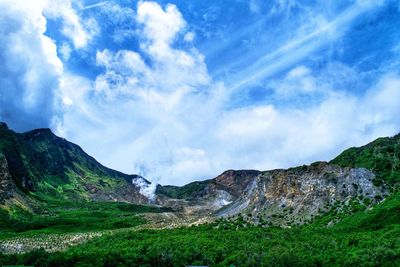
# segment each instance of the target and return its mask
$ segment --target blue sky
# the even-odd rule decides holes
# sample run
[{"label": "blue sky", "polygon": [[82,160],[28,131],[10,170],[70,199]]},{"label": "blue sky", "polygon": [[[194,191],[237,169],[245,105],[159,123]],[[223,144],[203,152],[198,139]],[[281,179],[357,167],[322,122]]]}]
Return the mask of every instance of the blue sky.
[{"label": "blue sky", "polygon": [[283,168],[332,158],[347,147],[364,144],[380,136],[389,136],[400,132],[400,1],[367,0],[339,1],[250,0],[222,1],[148,1],[38,0],[34,1],[0,0],[0,60],[0,119],[18,132],[40,127],[50,127],[59,135],[78,144],[105,165],[129,173],[138,173],[157,183],[180,185],[191,181],[213,177],[227,169],[260,169]]}]

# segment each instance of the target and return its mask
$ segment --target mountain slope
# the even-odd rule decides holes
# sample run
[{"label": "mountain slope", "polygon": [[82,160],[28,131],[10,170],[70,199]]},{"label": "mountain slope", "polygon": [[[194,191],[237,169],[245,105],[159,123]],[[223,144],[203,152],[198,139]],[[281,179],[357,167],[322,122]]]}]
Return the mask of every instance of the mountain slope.
[{"label": "mountain slope", "polygon": [[[135,175],[128,175],[105,167],[84,152],[80,147],[54,135],[49,129],[39,129],[20,134],[9,130],[3,122],[0,126],[0,181],[8,187],[7,193],[11,195],[15,192],[20,192],[28,196],[38,199],[50,199],[83,200],[124,201],[136,203],[148,203],[147,197],[141,194],[139,186],[132,184],[133,181],[141,180],[148,184],[142,177]],[[0,201],[5,201],[6,197],[0,195]]]},{"label": "mountain slope", "polygon": [[377,180],[375,181],[377,184],[386,183],[394,189],[394,187],[398,187],[400,182],[400,134],[398,134],[393,137],[388,137],[380,138],[364,146],[356,148],[357,147],[350,148],[346,150],[330,162],[330,163],[345,167],[361,167],[373,171],[376,176]]},{"label": "mountain slope", "polygon": [[[254,170],[229,170],[213,179],[191,183],[182,187],[157,185],[154,203],[167,207],[172,207],[182,215],[200,218],[241,216],[246,213],[247,219],[256,223],[265,222],[272,222],[281,224],[300,223],[308,221],[332,208],[345,209],[349,204],[370,206],[378,202],[392,190],[398,180],[399,158],[399,135],[391,138],[381,138],[363,147],[349,149],[330,162],[317,162],[307,166],[302,166],[285,170],[258,171]],[[150,183],[138,175],[128,175],[106,168],[84,152],[80,147],[54,135],[49,129],[39,129],[20,134],[10,131],[5,124],[0,124],[0,204],[15,200],[23,206],[28,206],[38,200],[45,203],[60,199],[78,201],[124,201],[134,203],[147,203],[151,200],[143,194],[141,186]]]},{"label": "mountain slope", "polygon": [[238,171],[230,170],[213,179],[191,183],[182,187],[168,186],[158,186],[156,192],[158,196],[158,202],[163,205],[181,207],[189,214],[204,211],[204,215],[228,217],[246,214],[249,220],[256,222],[262,221],[275,222],[280,224],[295,223],[307,221],[318,215],[326,213],[333,208],[337,210],[350,209],[355,210],[361,206],[368,207],[379,202],[391,192],[397,190],[400,180],[400,134],[393,137],[380,138],[360,148],[350,148],[328,163],[324,162],[317,162],[307,166],[301,166],[287,170],[257,171]]}]

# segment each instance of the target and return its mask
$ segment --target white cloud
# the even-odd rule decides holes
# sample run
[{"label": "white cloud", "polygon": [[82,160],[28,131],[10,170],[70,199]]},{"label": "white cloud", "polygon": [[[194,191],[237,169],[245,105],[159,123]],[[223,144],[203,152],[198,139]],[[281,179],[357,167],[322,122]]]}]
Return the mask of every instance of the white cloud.
[{"label": "white cloud", "polygon": [[[233,94],[221,83],[213,81],[209,76],[203,55],[187,42],[184,49],[175,47],[175,41],[185,39],[187,27],[182,15],[174,5],[161,6],[153,2],[138,2],[136,19],[141,45],[139,51],[102,49],[96,53],[96,63],[103,71],[93,80],[63,72],[63,66],[57,55],[57,48],[54,42],[44,35],[46,28],[46,19],[43,15],[43,7],[23,0],[16,7],[9,2],[0,2],[3,11],[0,29],[3,37],[0,41],[0,56],[7,59],[1,66],[0,118],[13,121],[13,127],[20,129],[48,126],[63,111],[63,123],[53,124],[58,133],[79,144],[88,152],[107,165],[125,172],[138,173],[164,184],[184,184],[195,179],[210,178],[227,169],[255,168],[264,170],[269,168],[286,167],[322,159],[329,159],[348,146],[361,145],[377,137],[394,134],[400,130],[400,112],[398,102],[400,95],[400,77],[395,74],[384,76],[363,94],[355,95],[343,88],[346,84],[339,81],[357,76],[357,72],[339,63],[329,65],[326,70],[316,73],[303,64],[293,68],[279,81],[272,81],[269,85],[277,95],[288,97],[322,94],[320,98],[306,106],[281,106],[271,103],[238,108],[231,105]],[[297,60],[319,45],[317,38],[326,32],[322,30],[289,44],[275,54],[266,56],[260,63],[260,77],[282,65],[292,60],[283,54],[293,48],[304,49]],[[88,41],[72,18],[61,18],[69,21],[63,26],[71,29],[71,41],[75,47],[83,47]],[[352,13],[338,17],[346,21],[359,14],[351,8]],[[66,59],[68,49],[62,46],[58,50]],[[77,39],[73,39],[75,30]],[[339,21],[335,26],[343,24]]]},{"label": "white cloud", "polygon": [[169,4],[166,7],[164,11],[158,3],[152,2],[144,2],[142,1],[138,3],[137,18],[138,22],[144,25],[143,29],[143,33],[148,40],[154,45],[159,45],[161,46],[170,45],[178,33],[185,27],[186,23],[183,18],[181,14],[175,5]]},{"label": "white cloud", "polygon": [[[329,21],[313,13],[309,14],[310,19],[303,25],[299,28],[293,38],[288,40],[285,44],[273,51],[270,51],[263,56],[259,56],[259,58],[251,64],[240,71],[231,81],[229,85],[230,90],[239,90],[246,86],[259,83],[270,77],[303,60],[317,50],[325,46],[325,45],[338,39],[349,29],[353,21],[363,15],[377,8],[382,5],[383,1],[359,0]],[[278,0],[279,13],[283,7],[283,10],[290,10],[292,6],[298,5],[292,0]]]},{"label": "white cloud", "polygon": [[262,106],[246,108],[224,113],[224,117],[218,126],[220,147],[225,147],[225,152],[234,155],[244,155],[238,160],[233,160],[235,168],[256,168],[263,169],[293,166],[297,164],[307,163],[317,160],[329,160],[342,150],[349,146],[360,145],[372,140],[377,137],[391,135],[399,131],[399,121],[400,107],[393,99],[399,99],[400,91],[400,77],[387,76],[383,78],[375,87],[368,90],[365,96],[359,97],[346,93],[331,93],[328,97],[315,105],[300,109],[291,107],[279,108],[272,106]]},{"label": "white cloud", "polygon": [[[57,54],[57,48],[55,41],[46,36],[47,24],[47,18],[60,19],[63,25],[61,30],[72,42],[75,48],[83,48],[97,32],[97,22],[90,18],[83,20],[79,17],[72,5],[71,0],[64,0],[50,1],[46,0],[30,1],[15,0],[15,1],[4,0],[0,2],[2,12],[0,16],[0,29],[2,37],[0,44],[0,54],[3,62],[0,71],[1,76],[0,83],[0,119],[9,122],[10,126],[17,130],[24,130],[41,127],[48,127],[58,125],[64,107],[71,105],[70,101],[61,95],[60,91],[63,84],[63,65]],[[69,58],[72,48],[65,42],[58,49],[59,53],[66,62]]]},{"label": "white cloud", "polygon": [[184,41],[189,42],[193,42],[193,41],[195,37],[195,33],[193,32],[189,32],[185,34],[184,37]]},{"label": "white cloud", "polygon": [[64,61],[68,61],[70,57],[72,50],[71,46],[67,43],[63,43],[62,45],[58,47],[58,50],[61,56]]},{"label": "white cloud", "polygon": [[42,14],[43,8],[41,2],[17,1],[0,1],[0,8],[2,12],[0,16],[0,32],[1,36],[0,47],[0,57],[2,61],[0,69],[0,119],[9,122],[10,126],[18,130],[24,130],[39,127],[46,127],[52,124],[55,116],[60,110],[60,101],[58,89],[61,81],[63,66],[57,55],[56,46],[53,40],[45,36],[46,26],[46,19]]},{"label": "white cloud", "polygon": [[107,34],[111,34],[113,40],[117,43],[121,43],[125,40],[136,36],[135,21],[136,16],[135,12],[132,8],[120,5],[116,2],[112,1],[105,1],[107,2],[102,2],[84,8],[84,10],[91,8],[98,8],[98,14],[101,15],[101,26],[106,28]]},{"label": "white cloud", "polygon": [[[183,19],[180,13],[174,5],[167,5],[165,9],[153,2],[139,2],[137,13],[137,20],[141,28],[142,36],[141,51],[150,57],[151,61],[151,65],[145,63],[141,55],[137,52],[126,50],[122,50],[115,53],[108,50],[98,51],[96,55],[96,61],[98,65],[105,67],[106,71],[104,74],[98,76],[95,83],[96,91],[112,98],[119,94],[142,98],[146,101],[152,101],[159,96],[168,98],[169,97],[159,91],[171,92],[173,98],[184,92],[195,91],[208,84],[210,80],[204,61],[204,57],[194,48],[188,50],[176,49],[172,47],[172,43],[183,30],[186,23]],[[179,92],[179,94],[173,93],[174,91]]]},{"label": "white cloud", "polygon": [[288,72],[283,80],[281,80],[270,82],[270,86],[274,88],[278,96],[283,97],[291,97],[300,95],[305,94],[314,94],[317,89],[318,91],[317,84],[317,80],[313,77],[310,69],[304,66],[298,66]]},{"label": "white cloud", "polygon": [[[231,92],[221,84],[214,82],[209,78],[203,57],[194,47],[186,50],[174,48],[174,42],[185,30],[186,23],[175,6],[169,5],[164,9],[156,3],[140,2],[138,6],[138,21],[142,29],[141,51],[122,50],[117,52],[107,50],[97,51],[96,62],[105,69],[92,84],[88,79],[66,78],[65,93],[72,101],[64,117],[64,131],[67,137],[81,145],[103,163],[126,172],[137,173],[163,184],[184,184],[195,179],[210,178],[227,169],[255,168],[264,170],[270,168],[287,167],[319,160],[328,160],[347,147],[365,143],[377,137],[396,133],[399,129],[399,109],[394,100],[399,94],[399,76],[384,76],[380,82],[360,97],[346,92],[336,80],[350,79],[358,74],[343,64],[333,63],[320,73],[313,73],[307,66],[300,65],[289,71],[283,80],[270,84],[277,94],[283,94],[292,97],[302,94],[311,95],[322,94],[321,98],[305,107],[288,106],[282,107],[271,104],[238,108],[230,107]],[[145,54],[150,62],[145,60],[141,54]],[[164,19],[170,21],[164,25]]]},{"label": "white cloud", "polygon": [[49,18],[54,19],[62,19],[62,27],[61,32],[71,40],[77,50],[86,47],[89,42],[94,36],[98,34],[99,28],[97,24],[97,21],[92,18],[90,18],[83,20],[74,8],[72,4],[72,0],[48,0],[43,2],[44,4],[44,15]]},{"label": "white cloud", "polygon": [[181,14],[175,5],[168,4],[164,10],[161,6],[154,2],[139,2],[137,13],[137,20],[142,26],[142,40],[141,47],[144,53],[151,57],[154,65],[154,79],[160,82],[158,87],[169,88],[175,88],[183,86],[196,87],[207,84],[209,79],[203,56],[194,48],[187,50],[174,49],[171,45],[176,39],[178,35],[183,33],[185,28],[186,24]]},{"label": "white cloud", "polygon": [[122,50],[114,54],[108,50],[100,51],[98,51],[96,55],[96,63],[101,66],[105,67],[106,70],[104,74],[99,75],[96,79],[95,84],[95,91],[99,94],[103,94],[106,98],[111,99],[121,95],[128,96],[132,96],[145,84],[151,83],[151,74],[141,57],[138,53],[126,50]]}]

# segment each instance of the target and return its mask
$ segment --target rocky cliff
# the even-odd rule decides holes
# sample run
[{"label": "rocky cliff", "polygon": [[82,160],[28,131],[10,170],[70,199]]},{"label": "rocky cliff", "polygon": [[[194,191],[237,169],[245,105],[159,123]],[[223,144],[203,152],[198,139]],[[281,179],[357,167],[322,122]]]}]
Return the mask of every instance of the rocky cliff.
[{"label": "rocky cliff", "polygon": [[188,214],[200,214],[215,217],[235,217],[244,215],[250,220],[257,222],[264,221],[282,224],[289,223],[301,223],[310,220],[314,217],[327,211],[334,206],[338,208],[342,205],[347,205],[352,201],[361,201],[370,205],[382,199],[388,192],[384,185],[374,186],[375,174],[364,168],[341,167],[323,162],[318,162],[307,166],[303,166],[286,170],[275,170],[262,172],[258,171],[228,171],[202,184],[202,188],[191,193],[189,197],[177,199],[165,198],[159,198],[160,204],[180,208]]},{"label": "rocky cliff", "polygon": [[173,208],[180,217],[222,217],[226,218],[242,216],[254,222],[272,222],[281,224],[302,223],[333,208],[345,210],[348,205],[359,204],[368,207],[381,200],[399,184],[400,163],[400,136],[379,139],[364,147],[348,150],[330,163],[320,162],[285,170],[258,171],[254,170],[229,170],[212,179],[190,183],[182,187],[157,185],[155,196],[148,196],[149,181],[137,175],[128,175],[105,167],[84,152],[80,147],[54,135],[49,129],[39,129],[20,134],[9,130],[3,122],[0,126],[0,204],[15,196],[16,191],[20,197],[33,197],[39,201],[59,200],[80,201],[124,201],[134,203],[152,203]]},{"label": "rocky cliff", "polygon": [[243,193],[231,203],[216,212],[217,216],[227,217],[237,215],[241,213],[245,214],[251,217],[255,220],[274,221],[280,221],[280,223],[306,221],[328,210],[335,205],[342,205],[352,201],[358,201],[368,199],[368,203],[373,203],[387,194],[387,189],[383,186],[375,186],[373,183],[375,176],[372,172],[362,168],[343,168],[323,162],[318,162],[311,165],[287,170],[276,170],[264,172],[253,178],[243,190]]},{"label": "rocky cliff", "polygon": [[0,204],[5,204],[5,200],[12,198],[14,194],[15,186],[14,182],[9,171],[8,166],[6,159],[4,155],[0,153]]}]

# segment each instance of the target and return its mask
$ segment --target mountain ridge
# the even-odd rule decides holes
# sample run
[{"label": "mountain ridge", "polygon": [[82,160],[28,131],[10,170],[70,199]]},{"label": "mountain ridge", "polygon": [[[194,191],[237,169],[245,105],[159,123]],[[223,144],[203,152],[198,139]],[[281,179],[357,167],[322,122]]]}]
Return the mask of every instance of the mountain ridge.
[{"label": "mountain ridge", "polygon": [[[387,179],[387,170],[381,170],[360,161],[350,161],[360,154],[376,155],[362,151],[370,149],[368,145],[358,148],[349,148],[329,162],[320,162],[291,168],[265,171],[251,170],[227,170],[214,178],[201,181],[195,181],[183,186],[156,185],[154,198],[143,192],[151,183],[139,175],[130,175],[107,168],[85,153],[81,147],[55,135],[49,128],[36,129],[25,133],[16,133],[9,129],[5,123],[0,123],[0,203],[10,202],[15,195],[23,199],[28,195],[27,207],[31,199],[41,202],[50,201],[59,198],[76,201],[120,201],[141,204],[153,204],[174,209],[179,216],[200,218],[234,217],[241,216],[245,213],[250,221],[257,223],[267,221],[282,224],[286,221],[293,223],[302,223],[320,214],[331,205],[341,205],[349,201],[368,202],[370,206],[378,202],[388,194],[390,188],[394,186],[393,177],[397,177],[398,163],[397,157],[400,145],[400,134],[390,138],[379,139],[371,143],[378,156],[390,154],[391,179]],[[378,149],[380,144],[386,149]]]},{"label": "mountain ridge", "polygon": [[92,157],[86,154],[81,147],[55,135],[49,128],[37,129],[24,133],[16,133],[8,128],[6,124],[2,123],[0,129],[0,154],[4,155],[9,172],[17,188],[26,194],[38,197],[41,195],[57,197],[66,197],[72,200],[113,200],[143,203],[147,202],[147,197],[140,194],[140,188],[132,182],[139,179],[146,183],[150,183],[142,177],[137,175],[129,175],[103,166]]}]

